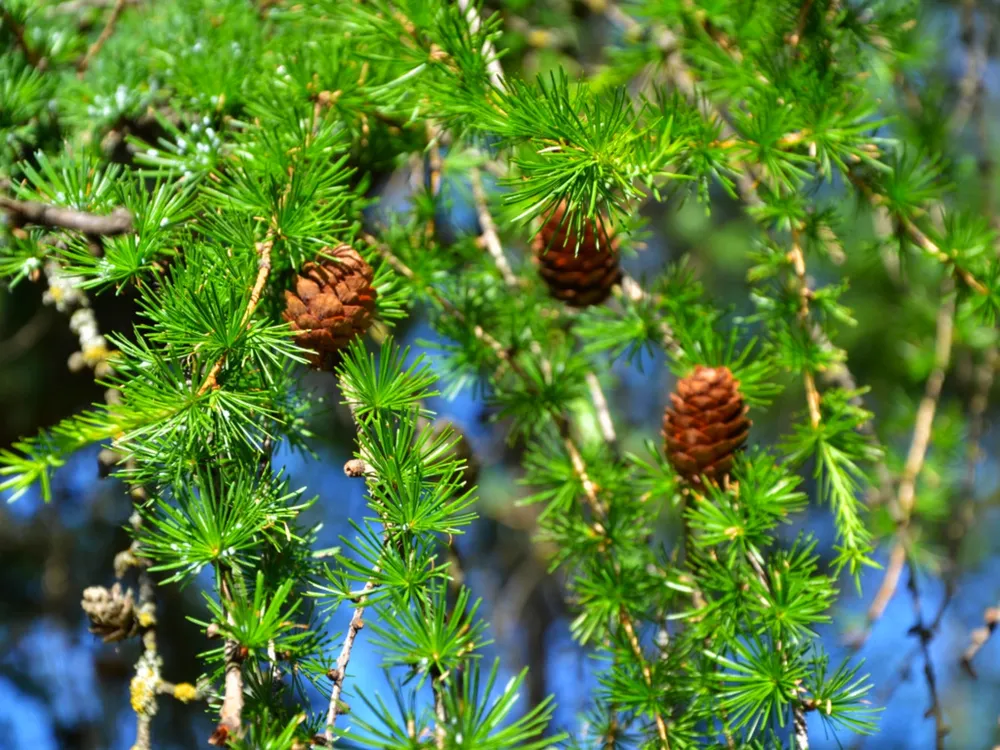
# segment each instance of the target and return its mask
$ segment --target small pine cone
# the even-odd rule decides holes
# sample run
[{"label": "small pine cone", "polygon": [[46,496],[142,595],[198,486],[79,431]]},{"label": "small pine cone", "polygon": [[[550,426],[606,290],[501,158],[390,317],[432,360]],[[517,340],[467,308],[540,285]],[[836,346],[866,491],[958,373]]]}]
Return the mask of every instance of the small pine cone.
[{"label": "small pine cone", "polygon": [[91,621],[90,632],[103,636],[104,642],[120,641],[137,634],[139,627],[139,622],[131,591],[123,592],[120,584],[116,583],[110,590],[101,586],[92,586],[84,589],[81,606]]},{"label": "small pine cone", "polygon": [[317,369],[332,370],[336,364],[338,351],[347,345],[355,336],[363,334],[372,323],[377,293],[372,286],[373,270],[354,249],[347,245],[339,245],[317,263],[306,263],[296,281],[295,291],[285,291],[286,307],[283,317],[298,334],[295,339],[298,345],[310,351],[309,362]]},{"label": "small pine cone", "polygon": [[619,263],[618,240],[604,221],[584,220],[584,235],[580,240],[566,215],[566,207],[563,202],[546,219],[540,231],[533,240],[533,248],[541,276],[549,287],[552,296],[573,307],[584,307],[604,302],[609,296],[614,285],[620,282],[621,274]]},{"label": "small pine cone", "polygon": [[739,390],[739,383],[728,368],[698,366],[690,375],[678,381],[675,393],[669,394],[674,407],[664,410],[663,431],[667,456],[678,474],[694,484],[700,484],[702,475],[715,482],[721,482],[731,468],[735,453],[746,441],[751,423],[746,416],[748,409]]}]

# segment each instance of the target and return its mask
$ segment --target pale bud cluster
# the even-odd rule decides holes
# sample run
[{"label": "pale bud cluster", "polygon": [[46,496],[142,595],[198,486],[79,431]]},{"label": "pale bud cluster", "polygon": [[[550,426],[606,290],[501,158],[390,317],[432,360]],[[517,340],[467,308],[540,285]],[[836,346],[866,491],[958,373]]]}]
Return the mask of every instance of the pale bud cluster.
[{"label": "pale bud cluster", "polygon": [[79,338],[80,350],[71,355],[69,362],[70,369],[75,372],[81,370],[85,367],[93,369],[98,376],[108,375],[107,359],[109,351],[106,340],[100,332],[95,314],[85,293],[80,286],[80,279],[65,273],[57,263],[50,261],[45,264],[45,272],[49,285],[43,296],[44,303],[52,305],[61,312],[70,314],[70,328]]}]

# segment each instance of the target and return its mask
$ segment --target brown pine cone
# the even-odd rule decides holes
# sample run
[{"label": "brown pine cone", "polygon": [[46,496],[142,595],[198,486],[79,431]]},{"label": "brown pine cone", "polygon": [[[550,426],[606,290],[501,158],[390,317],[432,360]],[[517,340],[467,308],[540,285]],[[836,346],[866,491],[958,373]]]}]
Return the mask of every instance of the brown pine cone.
[{"label": "brown pine cone", "polygon": [[573,307],[583,307],[604,302],[609,296],[613,287],[621,278],[619,263],[618,240],[604,221],[584,220],[584,236],[579,239],[569,219],[564,221],[566,206],[562,202],[548,217],[533,242],[533,248],[538,264],[540,274],[549,287],[551,295]]},{"label": "brown pine cone", "polygon": [[679,474],[693,484],[699,484],[703,475],[712,481],[721,482],[731,468],[735,452],[746,442],[751,422],[746,416],[748,409],[739,390],[739,383],[728,368],[698,366],[690,375],[678,381],[675,393],[669,394],[674,407],[665,409],[663,425],[666,453],[672,465]]},{"label": "brown pine cone", "polygon": [[377,293],[372,286],[373,270],[354,249],[347,245],[341,245],[331,251],[326,251],[317,263],[306,263],[296,281],[295,291],[285,291],[286,307],[283,317],[297,333],[296,344],[310,351],[309,362],[317,369],[332,370],[337,363],[337,353],[356,336],[364,333],[372,323]]}]

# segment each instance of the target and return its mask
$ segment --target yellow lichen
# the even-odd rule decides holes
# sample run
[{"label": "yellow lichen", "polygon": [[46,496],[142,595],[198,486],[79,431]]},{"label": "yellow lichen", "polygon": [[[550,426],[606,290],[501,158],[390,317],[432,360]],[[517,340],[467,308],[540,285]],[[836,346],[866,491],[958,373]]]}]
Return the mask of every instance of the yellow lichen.
[{"label": "yellow lichen", "polygon": [[186,703],[197,698],[198,692],[195,686],[185,682],[177,684],[174,688],[173,695],[176,699]]}]

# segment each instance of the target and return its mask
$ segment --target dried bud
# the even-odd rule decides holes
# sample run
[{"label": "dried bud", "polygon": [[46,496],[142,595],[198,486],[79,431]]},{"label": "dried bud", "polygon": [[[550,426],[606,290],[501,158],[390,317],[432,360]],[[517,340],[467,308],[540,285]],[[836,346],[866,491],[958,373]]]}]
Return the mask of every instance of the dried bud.
[{"label": "dried bud", "polygon": [[104,642],[117,642],[136,635],[139,630],[139,623],[131,590],[123,592],[120,584],[116,583],[110,590],[101,586],[88,587],[84,590],[81,606],[91,621],[90,632],[103,636]]}]

